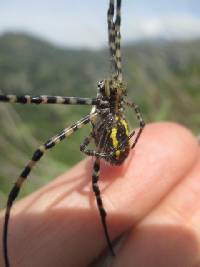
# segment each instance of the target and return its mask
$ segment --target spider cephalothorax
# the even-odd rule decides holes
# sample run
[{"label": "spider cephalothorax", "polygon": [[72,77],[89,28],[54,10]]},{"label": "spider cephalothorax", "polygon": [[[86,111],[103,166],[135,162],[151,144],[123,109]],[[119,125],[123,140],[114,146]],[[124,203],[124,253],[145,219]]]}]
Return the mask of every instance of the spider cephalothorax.
[{"label": "spider cephalothorax", "polygon": [[125,82],[115,78],[110,78],[112,79],[106,79],[99,82],[98,85],[99,92],[104,100],[106,100],[110,101],[110,100],[112,97],[114,101],[119,102],[126,94],[126,84]]}]

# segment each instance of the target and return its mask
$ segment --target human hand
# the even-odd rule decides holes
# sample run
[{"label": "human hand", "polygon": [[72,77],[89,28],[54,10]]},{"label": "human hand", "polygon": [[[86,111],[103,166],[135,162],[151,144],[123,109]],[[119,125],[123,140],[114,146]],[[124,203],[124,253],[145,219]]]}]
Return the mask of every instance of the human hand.
[{"label": "human hand", "polygon": [[[200,227],[200,150],[195,137],[186,129],[171,123],[157,123],[146,126],[142,135],[135,149],[123,165],[119,167],[110,166],[103,163],[99,185],[101,189],[103,201],[107,213],[108,229],[113,240],[121,234],[128,231],[121,245],[116,252],[116,257],[111,260],[109,267],[191,267],[200,267],[200,251],[199,247]],[[9,226],[8,245],[11,267],[86,267],[97,258],[107,246],[91,186],[92,164],[93,160],[90,158],[80,163],[72,169],[33,194],[21,200],[13,207]],[[0,230],[1,236],[4,217],[4,213],[0,213]],[[0,266],[4,266],[3,260],[2,249],[0,249]]]}]

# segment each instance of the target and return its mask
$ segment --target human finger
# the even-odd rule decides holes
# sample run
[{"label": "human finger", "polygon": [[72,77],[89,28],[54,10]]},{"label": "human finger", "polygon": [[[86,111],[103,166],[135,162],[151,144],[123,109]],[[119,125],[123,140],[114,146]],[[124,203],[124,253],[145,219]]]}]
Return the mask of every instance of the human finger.
[{"label": "human finger", "polygon": [[[9,254],[14,266],[43,266],[85,266],[101,253],[106,244],[91,188],[92,160],[82,162],[65,174],[51,183],[15,205],[12,213],[9,231]],[[188,171],[194,163],[197,152],[197,145],[195,139],[189,131],[182,127],[171,123],[160,123],[150,125],[146,128],[134,152],[122,167],[104,166],[102,170],[100,186],[103,190],[103,201],[108,214],[108,224],[112,239],[126,230],[133,224],[142,219],[180,180],[184,173]],[[2,226],[3,220],[3,214],[0,221]]]},{"label": "human finger", "polygon": [[197,162],[189,173],[151,213],[136,227],[132,229],[127,239],[121,247],[117,257],[114,261],[112,267],[124,266],[129,267],[135,266],[140,267],[153,267],[157,266],[162,267],[200,267],[200,204],[199,200],[200,190],[200,148]]}]

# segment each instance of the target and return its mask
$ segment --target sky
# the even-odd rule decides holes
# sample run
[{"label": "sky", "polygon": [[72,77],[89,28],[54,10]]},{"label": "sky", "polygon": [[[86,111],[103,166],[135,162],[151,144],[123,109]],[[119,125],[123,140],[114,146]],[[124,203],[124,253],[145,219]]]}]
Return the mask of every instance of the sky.
[{"label": "sky", "polygon": [[[26,32],[47,40],[52,42],[57,45],[62,46],[97,48],[104,46],[107,42],[107,32],[106,15],[108,4],[108,0],[60,0],[55,1],[47,0],[0,0],[0,34],[10,31],[19,32]],[[142,39],[163,38],[168,40],[179,39],[189,39],[200,38],[200,0],[122,0],[122,35],[123,41],[137,41]]]}]

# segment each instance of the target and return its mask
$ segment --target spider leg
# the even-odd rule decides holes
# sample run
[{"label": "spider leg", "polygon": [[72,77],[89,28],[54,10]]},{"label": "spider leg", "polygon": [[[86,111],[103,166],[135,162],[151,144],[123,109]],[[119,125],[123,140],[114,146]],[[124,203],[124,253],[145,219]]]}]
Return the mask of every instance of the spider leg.
[{"label": "spider leg", "polygon": [[105,153],[102,153],[91,149],[87,149],[87,147],[90,143],[93,137],[91,133],[90,136],[85,138],[83,142],[80,146],[80,151],[87,155],[88,156],[95,156],[101,158],[106,158],[109,156]]},{"label": "spider leg", "polygon": [[0,102],[20,103],[21,104],[62,104],[67,105],[65,104],[78,105],[96,105],[100,104],[100,100],[97,98],[88,98],[72,97],[52,96],[47,96],[43,95],[37,96],[23,95],[19,96],[15,95],[0,95]]},{"label": "spider leg", "polygon": [[122,74],[121,57],[121,36],[120,32],[121,20],[121,0],[117,0],[116,11],[115,28],[115,61],[117,73],[119,79],[122,80]]},{"label": "spider leg", "polygon": [[109,236],[106,220],[106,215],[107,215],[105,210],[103,204],[100,191],[98,184],[100,167],[100,159],[98,158],[96,158],[93,168],[92,183],[93,190],[95,195],[98,208],[101,219],[104,232],[106,240],[112,255],[115,256],[115,254],[112,245],[111,240]]},{"label": "spider leg", "polygon": [[115,26],[113,21],[114,13],[114,0],[110,0],[109,6],[107,14],[108,33],[109,46],[110,48],[111,61],[115,67],[115,49],[116,51],[115,42]]},{"label": "spider leg", "polygon": [[3,230],[3,247],[5,263],[5,266],[8,267],[10,266],[9,262],[8,253],[8,227],[10,215],[10,211],[14,201],[18,195],[22,185],[25,180],[26,180],[32,169],[41,158],[47,150],[52,148],[57,144],[61,142],[64,139],[69,136],[82,127],[94,119],[97,115],[98,114],[94,113],[87,116],[70,126],[62,130],[61,132],[50,139],[36,150],[33,155],[32,158],[25,167],[20,176],[15,183],[9,195],[6,208],[4,225]]},{"label": "spider leg", "polygon": [[121,57],[121,49],[120,45],[121,39],[120,29],[121,23],[121,0],[117,0],[116,9],[116,14],[115,23],[113,20],[115,8],[114,0],[110,0],[110,2],[107,14],[108,32],[108,37],[110,50],[111,58],[113,65],[115,69],[116,73],[118,79],[122,80],[122,76]]},{"label": "spider leg", "polygon": [[[130,107],[133,108],[134,111],[136,115],[137,119],[139,122],[139,130],[136,135],[135,139],[131,147],[131,149],[133,149],[138,141],[139,138],[145,126],[145,123],[139,108],[138,105],[137,105],[133,102],[125,101],[125,104]],[[129,139],[134,135],[135,131],[132,131],[129,136]]]},{"label": "spider leg", "polygon": [[[106,160],[108,159],[110,155],[108,153],[97,151],[93,149],[87,149],[87,148],[91,141],[94,137],[94,134],[92,133],[90,133],[89,137],[86,137],[83,142],[80,146],[80,151],[84,153],[88,156],[95,156],[99,158],[104,158]],[[102,150],[101,149],[103,145],[105,150],[105,147],[108,136],[108,131],[104,131],[106,132],[101,136],[98,144],[97,147],[98,150]],[[106,127],[106,120],[102,120],[104,121],[99,125],[98,131],[101,131],[101,127]]]},{"label": "spider leg", "polygon": [[114,0],[110,0],[109,6],[107,14],[107,18],[108,30],[108,35],[110,50],[111,56],[115,55],[113,53],[113,52],[115,48],[114,39],[115,32],[113,32],[113,28],[114,24],[113,22],[114,12]]},{"label": "spider leg", "polygon": [[120,32],[121,20],[121,0],[117,0],[116,11],[116,17],[115,21],[116,31],[119,32]]}]

